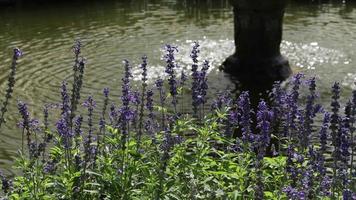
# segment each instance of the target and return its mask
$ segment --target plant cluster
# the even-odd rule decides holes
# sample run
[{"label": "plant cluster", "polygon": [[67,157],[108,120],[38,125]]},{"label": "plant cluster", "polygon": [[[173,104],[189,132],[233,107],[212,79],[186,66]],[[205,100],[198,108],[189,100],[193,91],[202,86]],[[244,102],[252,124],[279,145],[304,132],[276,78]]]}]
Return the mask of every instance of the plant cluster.
[{"label": "plant cluster", "polygon": [[[302,74],[295,74],[290,82],[291,88],[283,89],[280,83],[276,83],[270,93],[270,98],[259,102],[255,110],[250,101],[249,92],[243,92],[237,97],[228,92],[220,93],[209,105],[206,97],[208,88],[207,79],[208,61],[199,62],[199,44],[194,42],[190,57],[192,58],[191,79],[184,72],[177,74],[178,64],[174,58],[178,48],[172,45],[166,45],[164,59],[166,66],[167,81],[159,78],[152,85],[147,82],[148,61],[146,56],[142,56],[142,86],[135,88],[132,84],[131,64],[128,60],[123,61],[124,73],[122,78],[120,103],[116,104],[107,87],[103,91],[104,102],[99,106],[91,95],[83,101],[80,94],[83,83],[85,60],[81,56],[81,43],[77,42],[73,48],[75,57],[71,92],[66,81],[61,84],[61,102],[44,106],[42,122],[31,117],[26,103],[18,101],[18,109],[22,119],[18,124],[22,132],[22,147],[14,165],[19,171],[17,175],[11,179],[0,173],[3,199],[184,199],[356,199],[356,172],[354,168],[355,140],[356,90],[342,111],[339,100],[341,89],[338,82],[332,86],[331,111],[319,104],[315,78],[305,79]],[[183,91],[190,91],[192,113],[183,112],[178,105],[183,103]],[[55,115],[60,111],[54,124],[48,120],[50,112]],[[308,89],[308,94],[303,98],[299,89],[305,85]],[[13,66],[15,66],[20,51],[15,51]],[[318,116],[323,118],[322,124],[314,123]],[[9,91],[12,90],[14,80],[9,79]],[[81,104],[86,111],[84,115],[79,108]],[[101,106],[99,117],[94,113]],[[187,81],[191,84],[189,90],[183,88],[188,86]]]}]

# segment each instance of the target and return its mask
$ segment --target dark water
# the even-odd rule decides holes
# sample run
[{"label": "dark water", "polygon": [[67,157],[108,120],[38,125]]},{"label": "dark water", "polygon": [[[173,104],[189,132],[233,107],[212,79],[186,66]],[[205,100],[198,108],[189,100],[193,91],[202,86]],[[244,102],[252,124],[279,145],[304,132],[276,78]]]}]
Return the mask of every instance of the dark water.
[{"label": "dark water", "polygon": [[[234,51],[232,10],[226,0],[157,0],[115,1],[108,0],[104,1],[82,1],[36,5],[26,5],[14,7],[0,7],[0,97],[4,94],[12,49],[19,46],[25,53],[19,64],[14,100],[19,99],[29,103],[32,116],[41,116],[40,109],[44,103],[54,103],[59,101],[59,86],[63,80],[70,80],[72,71],[73,57],[71,49],[74,39],[81,39],[84,45],[83,54],[87,59],[83,97],[91,94],[100,102],[100,94],[103,87],[111,87],[114,101],[118,102],[122,73],[122,59],[129,59],[135,67],[135,79],[139,79],[137,67],[143,54],[149,57],[149,75],[152,80],[162,75],[164,65],[161,60],[163,44],[169,43],[177,45],[179,49],[178,61],[183,70],[188,70],[190,62],[189,55],[192,41],[198,41],[201,45],[201,58],[210,60],[212,67],[209,74],[210,96],[213,97],[216,92],[235,88],[230,79],[217,69],[220,63]],[[291,3],[287,9],[284,30],[284,39],[281,52],[289,58],[294,71],[301,71],[309,75],[317,75],[319,82],[320,95],[323,103],[328,104],[330,85],[335,81],[339,81],[344,85],[343,100],[347,99],[354,87],[353,83],[356,79],[356,5],[351,3],[325,4]],[[12,101],[7,117],[8,123],[1,129],[0,146],[0,168],[10,168],[17,150],[20,146],[21,133],[16,127],[19,117],[16,107],[16,101]]]}]

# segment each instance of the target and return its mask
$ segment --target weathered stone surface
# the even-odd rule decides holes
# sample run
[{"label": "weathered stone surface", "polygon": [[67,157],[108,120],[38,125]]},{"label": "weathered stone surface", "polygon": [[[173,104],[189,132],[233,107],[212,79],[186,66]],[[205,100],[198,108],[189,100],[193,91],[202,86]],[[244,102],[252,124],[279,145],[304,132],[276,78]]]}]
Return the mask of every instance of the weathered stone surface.
[{"label": "weathered stone surface", "polygon": [[292,73],[287,59],[282,56],[280,52],[280,45],[282,38],[282,28],[284,12],[287,2],[287,0],[230,0],[234,11],[234,19],[235,43],[236,49],[235,53],[228,58],[226,60],[223,64],[224,71],[238,77],[242,81],[271,82],[278,80],[284,80]]}]

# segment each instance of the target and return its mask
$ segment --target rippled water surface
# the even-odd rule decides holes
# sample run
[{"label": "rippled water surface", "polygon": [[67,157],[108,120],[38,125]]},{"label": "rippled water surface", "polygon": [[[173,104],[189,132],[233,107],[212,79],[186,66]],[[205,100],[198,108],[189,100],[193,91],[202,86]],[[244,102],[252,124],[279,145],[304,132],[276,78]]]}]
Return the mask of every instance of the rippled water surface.
[{"label": "rippled water surface", "polygon": [[[83,92],[84,97],[91,94],[100,102],[100,93],[103,87],[110,87],[114,96],[118,102],[122,69],[122,59],[129,59],[135,67],[139,64],[141,56],[145,54],[149,57],[150,77],[154,78],[162,75],[163,64],[161,60],[163,44],[169,43],[177,45],[179,49],[178,61],[183,70],[187,70],[190,64],[189,53],[192,41],[199,41],[201,45],[201,58],[211,60],[212,68],[209,74],[210,93],[214,94],[219,91],[227,89],[234,89],[234,85],[224,74],[217,69],[220,63],[234,51],[232,11],[227,0],[201,1],[162,0],[108,1],[73,2],[59,3],[48,5],[26,5],[14,7],[0,7],[0,97],[4,94],[12,49],[19,46],[25,54],[21,59],[17,73],[17,80],[14,98],[29,102],[32,115],[41,116],[39,111],[44,103],[54,103],[59,101],[59,87],[62,80],[70,80],[72,70],[73,58],[71,47],[75,39],[81,39],[84,45],[83,54],[87,60]],[[318,76],[321,99],[327,104],[330,85],[335,81],[340,81],[344,86],[343,99],[347,99],[356,79],[356,5],[351,3],[343,4],[325,4],[291,3],[287,9],[284,24],[284,40],[281,46],[282,53],[288,57],[294,71],[301,71],[309,75]],[[16,126],[19,116],[16,109],[16,101],[12,101],[7,116],[8,123],[1,129],[0,146],[0,168],[8,168],[12,163],[12,159],[20,145],[21,134]],[[140,73],[134,69],[135,74]]]}]

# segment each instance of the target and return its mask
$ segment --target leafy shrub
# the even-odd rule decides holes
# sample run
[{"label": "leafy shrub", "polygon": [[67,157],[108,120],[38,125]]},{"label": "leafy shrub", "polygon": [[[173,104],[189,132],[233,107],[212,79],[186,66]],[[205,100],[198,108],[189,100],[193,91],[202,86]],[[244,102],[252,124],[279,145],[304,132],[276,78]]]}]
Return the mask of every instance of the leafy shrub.
[{"label": "leafy shrub", "polygon": [[[261,99],[256,110],[250,105],[249,92],[242,92],[238,98],[234,98],[229,92],[219,94],[211,104],[210,113],[206,97],[208,86],[207,81],[208,61],[204,61],[200,68],[198,63],[199,45],[194,42],[191,54],[192,60],[191,93],[192,113],[183,113],[179,108],[180,98],[187,84],[188,78],[184,71],[178,77],[175,57],[176,47],[168,44],[165,48],[167,53],[164,57],[166,64],[167,82],[159,78],[153,86],[147,83],[147,57],[142,57],[142,87],[135,91],[131,84],[131,67],[129,61],[124,61],[125,72],[122,79],[122,88],[121,105],[110,104],[109,88],[103,90],[104,101],[99,122],[93,120],[94,111],[98,106],[91,95],[82,104],[87,111],[86,117],[79,113],[80,94],[86,61],[80,57],[81,43],[77,42],[73,48],[75,57],[72,89],[69,93],[67,82],[61,84],[61,102],[57,104],[49,104],[44,107],[44,118],[42,123],[32,118],[25,103],[17,102],[22,119],[19,124],[22,130],[22,148],[15,163],[19,173],[11,180],[1,174],[3,199],[330,199],[355,199],[355,171],[353,167],[355,144],[354,140],[356,105],[356,90],[345,108],[345,114],[341,113],[339,100],[340,88],[338,83],[333,84],[332,93],[331,113],[317,103],[318,98],[315,77],[305,81],[302,74],[295,74],[290,83],[291,89],[283,89],[280,84],[276,83],[267,102]],[[53,127],[48,120],[48,114],[53,110],[60,110],[60,115]],[[298,91],[303,84],[309,88],[309,94],[303,99]],[[317,116],[324,116],[323,123],[319,124],[313,122]]]}]

